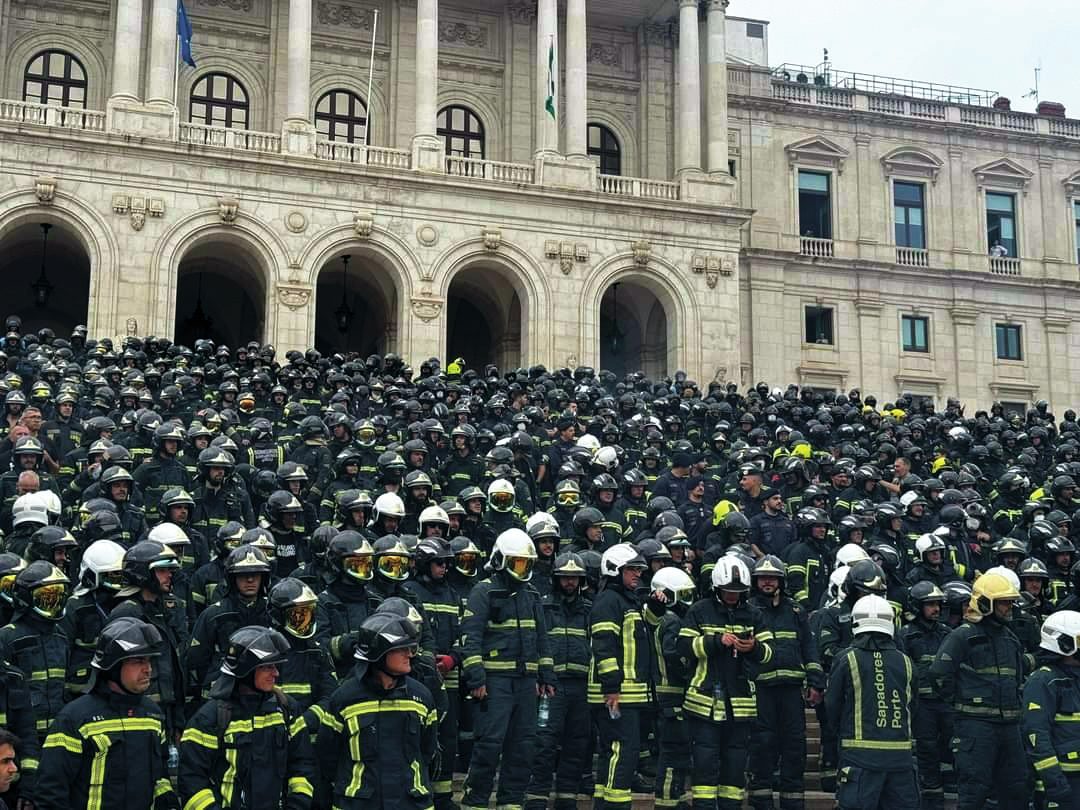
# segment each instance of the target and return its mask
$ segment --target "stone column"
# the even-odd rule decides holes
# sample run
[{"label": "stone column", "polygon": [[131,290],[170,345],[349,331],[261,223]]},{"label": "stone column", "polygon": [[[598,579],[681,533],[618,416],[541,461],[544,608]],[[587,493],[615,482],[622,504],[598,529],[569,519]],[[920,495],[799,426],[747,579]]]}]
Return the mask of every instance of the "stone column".
[{"label": "stone column", "polygon": [[118,0],[113,63],[113,80],[110,101],[137,102],[141,96],[139,89],[142,24],[144,0]]},{"label": "stone column", "polygon": [[415,104],[416,116],[416,133],[413,139],[413,168],[424,171],[440,173],[444,172],[443,145],[436,136],[437,97],[438,89],[438,0],[417,0],[416,42]]},{"label": "stone column", "polygon": [[535,119],[536,123],[535,148],[540,155],[559,155],[559,131],[556,117],[563,114],[560,105],[557,79],[556,77],[555,100],[556,118],[552,117],[545,106],[549,84],[549,51],[554,46],[555,60],[553,76],[558,77],[559,50],[557,6],[556,0],[538,0],[536,63],[536,84]]},{"label": "stone column", "polygon": [[287,52],[287,100],[282,142],[284,151],[291,154],[315,155],[316,133],[312,122],[310,109],[311,39],[312,20],[311,0],[289,0]]},{"label": "stone column", "polygon": [[177,0],[152,0],[151,37],[149,51],[150,57],[148,79],[147,103],[163,107],[175,107],[175,76],[177,57]]},{"label": "stone column", "polygon": [[677,133],[678,151],[677,167],[679,174],[701,171],[701,110],[699,28],[698,15],[698,0],[679,0],[679,44],[678,51],[679,105]]},{"label": "stone column", "polygon": [[567,0],[566,33],[566,153],[569,158],[588,160],[587,147],[587,55],[586,0]]},{"label": "stone column", "polygon": [[711,175],[728,175],[728,107],[726,46],[725,42],[726,10],[729,0],[707,0],[706,43],[707,121],[707,144],[708,170]]}]

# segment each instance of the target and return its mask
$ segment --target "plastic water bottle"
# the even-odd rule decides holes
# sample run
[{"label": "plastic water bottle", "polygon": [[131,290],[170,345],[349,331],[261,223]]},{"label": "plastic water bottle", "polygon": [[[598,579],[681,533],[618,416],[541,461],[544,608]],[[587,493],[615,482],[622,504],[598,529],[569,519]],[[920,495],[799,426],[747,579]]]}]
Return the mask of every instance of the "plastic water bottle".
[{"label": "plastic water bottle", "polygon": [[179,764],[179,752],[177,746],[174,744],[170,743],[169,746],[168,760],[167,767],[170,772],[176,772]]},{"label": "plastic water bottle", "polygon": [[551,698],[546,695],[540,697],[538,702],[537,719],[537,727],[541,729],[545,729],[549,726],[550,712],[550,706]]}]

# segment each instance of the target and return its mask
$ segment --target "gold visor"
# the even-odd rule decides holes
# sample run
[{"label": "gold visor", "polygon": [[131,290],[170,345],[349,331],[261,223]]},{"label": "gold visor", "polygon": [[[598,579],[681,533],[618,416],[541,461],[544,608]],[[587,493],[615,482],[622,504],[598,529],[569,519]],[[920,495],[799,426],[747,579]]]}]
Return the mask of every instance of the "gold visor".
[{"label": "gold visor", "polygon": [[409,573],[409,561],[408,557],[397,555],[384,555],[378,559],[378,567],[381,573],[389,579],[398,580],[402,580],[406,579]]},{"label": "gold visor", "polygon": [[346,556],[342,562],[343,569],[351,577],[358,580],[365,581],[371,579],[373,568],[373,560],[370,555]]}]

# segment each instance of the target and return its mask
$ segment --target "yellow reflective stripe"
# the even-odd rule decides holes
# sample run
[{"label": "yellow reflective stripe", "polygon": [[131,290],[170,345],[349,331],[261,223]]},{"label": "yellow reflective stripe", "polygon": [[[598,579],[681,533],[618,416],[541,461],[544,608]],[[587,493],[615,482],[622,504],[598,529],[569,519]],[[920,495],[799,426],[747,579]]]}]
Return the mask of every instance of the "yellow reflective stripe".
[{"label": "yellow reflective stripe", "polygon": [[588,672],[588,666],[581,664],[570,662],[563,664],[556,664],[554,667],[554,672],[559,673],[566,672],[583,673],[583,674]]},{"label": "yellow reflective stripe", "polygon": [[456,605],[451,605],[440,603],[427,603],[423,603],[424,612],[437,613],[446,613],[455,615],[459,614],[459,607]]},{"label": "yellow reflective stripe", "polygon": [[342,719],[347,722],[353,720],[361,715],[391,711],[409,711],[417,714],[424,718],[428,712],[427,708],[421,703],[415,700],[368,700],[348,706],[341,713]]},{"label": "yellow reflective stripe", "polygon": [[628,612],[624,617],[622,630],[623,654],[623,667],[624,677],[629,680],[634,679],[636,672],[636,646],[634,638],[635,625],[642,620],[640,615],[636,612]]},{"label": "yellow reflective stripe", "polygon": [[619,633],[619,626],[613,622],[596,622],[591,625],[591,633],[595,635],[602,632],[609,632],[617,634]]},{"label": "yellow reflective stripe", "polygon": [[263,729],[280,725],[284,727],[285,723],[283,715],[279,713],[256,716],[252,718],[244,720],[237,720],[230,722],[225,731],[225,736],[234,735],[240,733],[251,733],[256,729]]},{"label": "yellow reflective stripe", "polygon": [[737,786],[719,785],[717,788],[717,799],[727,799],[731,800],[742,801],[745,797],[743,788]]},{"label": "yellow reflective stripe", "polygon": [[60,732],[54,732],[48,736],[43,745],[43,749],[54,748],[62,748],[74,754],[78,755],[82,755],[82,742],[78,739]]},{"label": "yellow reflective stripe", "polygon": [[1036,771],[1043,771],[1059,765],[1059,759],[1055,756],[1051,756],[1035,762],[1034,767]]},{"label": "yellow reflective stripe", "polygon": [[487,628],[494,630],[508,630],[524,628],[525,629],[536,629],[536,623],[534,619],[510,619],[502,622],[497,622],[487,621]]},{"label": "yellow reflective stripe", "polygon": [[302,716],[297,718],[289,725],[289,738],[291,739],[301,732],[306,732],[307,728],[306,722]]},{"label": "yellow reflective stripe", "polygon": [[796,631],[776,630],[778,631],[773,631],[772,636],[777,639],[784,640],[792,639],[793,640],[798,638],[798,632]]},{"label": "yellow reflective stripe", "polygon": [[91,741],[98,747],[92,759],[86,810],[99,810],[102,806],[103,790],[105,778],[105,766],[111,741],[107,736],[99,734],[92,737]]},{"label": "yellow reflective stripe", "polygon": [[164,779],[159,779],[155,785],[154,795],[154,799],[160,798],[162,796],[169,793],[173,790],[170,780],[162,778]]},{"label": "yellow reflective stripe", "polygon": [[64,679],[66,676],[66,670],[61,668],[49,668],[45,670],[35,671],[31,672],[31,681],[38,682],[53,679]]},{"label": "yellow reflective stripe", "polygon": [[1055,714],[1054,717],[1055,722],[1080,722],[1080,713],[1071,713],[1067,714]]},{"label": "yellow reflective stripe", "polygon": [[363,762],[358,760],[354,762],[352,777],[348,785],[345,790],[345,795],[349,797],[354,797],[361,787],[364,771],[364,766]]},{"label": "yellow reflective stripe", "polygon": [[863,736],[862,699],[861,677],[856,656],[854,650],[849,650],[847,656],[853,687],[855,697],[854,704],[854,740],[861,740]]},{"label": "yellow reflective stripe", "polygon": [[607,658],[600,660],[597,664],[597,670],[598,674],[603,675],[618,670],[618,663],[616,658]]},{"label": "yellow reflective stripe", "polygon": [[344,729],[344,725],[334,716],[327,712],[322,712],[320,715],[320,720],[321,724],[331,729],[340,734]]},{"label": "yellow reflective stripe", "polygon": [[548,630],[548,635],[557,635],[583,637],[586,637],[586,630],[583,628],[563,627],[555,627]]},{"label": "yellow reflective stripe", "polygon": [[238,763],[237,764],[238,752],[237,748],[227,748],[226,753],[227,766],[222,778],[221,789],[223,804],[227,806],[231,804],[233,799],[234,783],[236,778]]},{"label": "yellow reflective stripe", "polygon": [[109,733],[141,731],[151,731],[162,732],[162,726],[161,721],[155,718],[118,718],[87,723],[80,727],[79,732],[86,738]]},{"label": "yellow reflective stripe", "polygon": [[293,694],[308,695],[312,693],[312,687],[310,684],[298,683],[294,683],[290,684],[280,684],[280,689],[286,694]]},{"label": "yellow reflective stripe", "polygon": [[205,810],[216,803],[216,798],[213,792],[209,789],[202,789],[192,796],[183,806],[183,810]]},{"label": "yellow reflective stripe", "polygon": [[313,788],[309,780],[304,777],[293,777],[288,780],[287,787],[287,792],[313,797]]},{"label": "yellow reflective stripe", "polygon": [[218,750],[218,738],[194,728],[189,728],[184,730],[181,739],[181,743],[194,743],[209,749],[214,750]]},{"label": "yellow reflective stripe", "polygon": [[424,786],[418,761],[413,760],[410,764],[413,776],[413,788],[418,795],[423,795],[428,793],[428,789]]},{"label": "yellow reflective stripe", "polygon": [[465,658],[462,663],[463,668],[467,668],[471,666],[478,665],[482,663],[482,656],[478,655],[473,655]]},{"label": "yellow reflective stripe", "polygon": [[848,748],[879,750],[906,750],[910,751],[912,747],[911,741],[896,741],[853,739],[841,739],[841,747]]},{"label": "yellow reflective stripe", "polygon": [[705,785],[692,785],[692,797],[695,801],[700,800],[714,800],[717,798],[718,790],[717,786]]}]

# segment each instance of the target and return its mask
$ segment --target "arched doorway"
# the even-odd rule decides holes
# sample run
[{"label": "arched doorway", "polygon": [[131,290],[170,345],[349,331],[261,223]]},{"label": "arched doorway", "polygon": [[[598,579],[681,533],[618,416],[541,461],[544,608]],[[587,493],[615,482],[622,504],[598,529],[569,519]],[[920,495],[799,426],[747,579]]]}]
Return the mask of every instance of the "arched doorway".
[{"label": "arched doorway", "polygon": [[601,300],[599,319],[600,329],[600,367],[611,371],[619,378],[636,371],[642,371],[651,378],[665,377],[669,370],[669,323],[665,308],[655,293],[641,284],[631,280],[612,283],[605,291]]},{"label": "arched doorway", "polygon": [[355,352],[362,356],[381,354],[395,350],[397,339],[398,292],[390,272],[374,257],[361,251],[346,249],[324,264],[318,275],[316,293],[315,347],[322,353]]},{"label": "arched doorway", "polygon": [[504,269],[495,264],[474,264],[459,271],[451,280],[447,295],[447,359],[462,357],[470,368],[480,369],[486,364],[495,364],[503,371],[520,366],[522,357],[522,302],[518,291]]},{"label": "arched doorway", "polygon": [[196,339],[208,338],[233,349],[250,341],[263,341],[265,329],[265,272],[256,257],[241,245],[211,238],[196,245],[185,254],[179,266],[176,301],[174,341],[190,347]]},{"label": "arched doorway", "polygon": [[0,236],[0,279],[5,279],[0,316],[19,315],[24,333],[50,327],[58,337],[68,338],[74,326],[87,323],[90,288],[90,256],[77,234],[64,225],[43,221],[23,221]]}]

